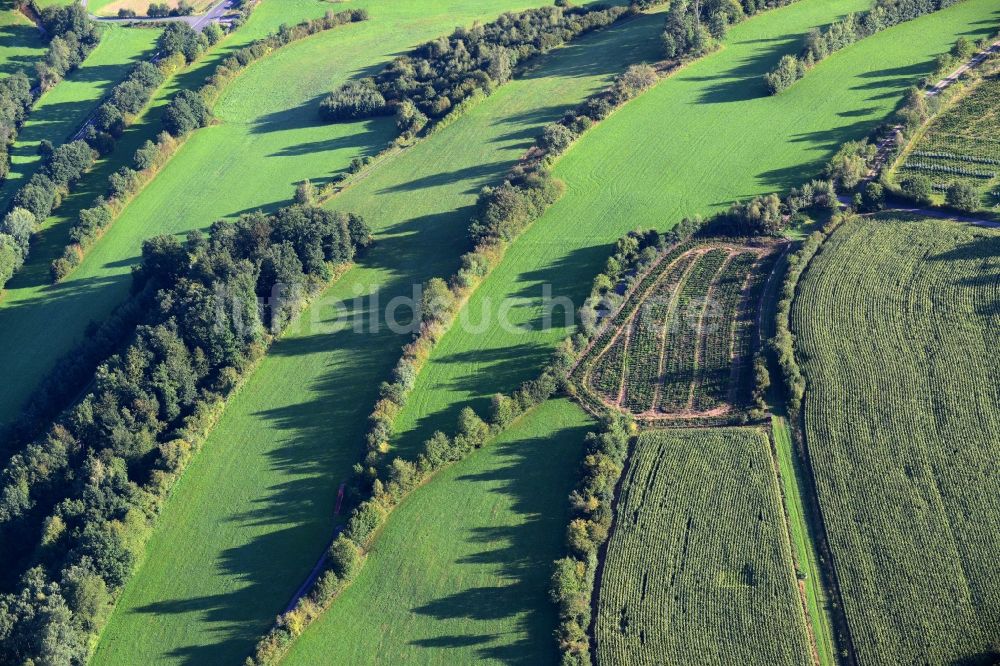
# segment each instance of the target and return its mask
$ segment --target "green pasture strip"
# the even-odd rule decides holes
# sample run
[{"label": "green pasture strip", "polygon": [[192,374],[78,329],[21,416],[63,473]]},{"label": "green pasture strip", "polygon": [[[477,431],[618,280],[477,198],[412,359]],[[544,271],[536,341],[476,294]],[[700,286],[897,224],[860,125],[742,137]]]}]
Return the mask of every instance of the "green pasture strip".
[{"label": "green pasture strip", "polygon": [[10,152],[11,170],[0,189],[0,209],[6,209],[17,190],[27,182],[41,164],[38,148],[42,140],[47,140],[57,146],[69,140],[103,101],[105,97],[115,85],[125,78],[133,65],[151,55],[159,30],[110,26],[105,28],[99,44],[79,68],[42,95],[30,111]]}]

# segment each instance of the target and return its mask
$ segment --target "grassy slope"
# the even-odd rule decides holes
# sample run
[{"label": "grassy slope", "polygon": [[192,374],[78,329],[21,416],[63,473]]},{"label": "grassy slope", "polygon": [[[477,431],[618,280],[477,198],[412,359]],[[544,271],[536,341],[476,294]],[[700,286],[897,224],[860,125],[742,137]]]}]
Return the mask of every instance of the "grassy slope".
[{"label": "grassy slope", "polygon": [[747,429],[716,429],[701,431],[652,431],[639,436],[620,494],[614,530],[609,541],[602,575],[594,630],[598,663],[812,664],[808,634],[797,587],[775,469],[768,439],[762,431]]},{"label": "grassy slope", "polygon": [[556,621],[547,593],[552,561],[563,554],[568,494],[576,478],[585,433],[593,422],[576,405],[566,400],[552,400],[532,411],[493,443],[435,477],[428,485],[416,491],[393,514],[378,539],[359,578],[335,601],[335,606],[301,637],[283,664],[433,663],[556,663],[557,657],[551,635]]},{"label": "grassy slope", "polygon": [[41,162],[36,150],[42,140],[48,140],[57,146],[69,139],[100,104],[111,88],[123,79],[132,65],[150,55],[159,30],[129,29],[118,27],[106,27],[99,44],[80,67],[42,96],[28,116],[11,151],[11,173],[0,188],[0,206],[5,210],[12,196],[36,171]]},{"label": "grassy slope", "polygon": [[0,14],[0,76],[6,76],[14,73],[19,69],[25,69],[33,78],[33,65],[46,51],[44,42],[39,31],[33,23],[19,11],[13,10],[2,10]]},{"label": "grassy slope", "polygon": [[[418,7],[380,0],[352,3],[352,7],[369,7],[374,17],[367,23],[344,26],[294,44],[251,68],[220,102],[216,110],[220,123],[199,131],[91,250],[81,266],[59,285],[49,285],[45,271],[66,236],[68,220],[51,220],[52,233],[43,239],[47,253],[41,253],[24,279],[15,282],[0,304],[0,365],[9,370],[9,380],[0,384],[0,423],[9,421],[55,362],[81,338],[88,322],[101,319],[126,296],[130,282],[130,266],[136,262],[143,240],[158,233],[180,233],[207,226],[216,219],[260,207],[274,208],[288,201],[296,182],[308,177],[321,181],[345,167],[353,157],[378,151],[390,137],[390,121],[319,125],[315,109],[324,91],[404,49],[463,23],[504,10],[534,6],[529,0],[496,0],[487,7],[472,8],[460,0],[441,0]],[[227,48],[267,34],[283,23],[324,14],[332,5],[320,0],[265,0]],[[125,149],[116,151],[116,161],[131,157]],[[30,343],[45,337],[44,349]],[[103,180],[92,183],[93,188],[103,187]]]},{"label": "grassy slope", "polygon": [[[510,322],[533,326],[535,330],[503,330],[494,325],[484,333],[470,336],[457,327],[446,334],[432,355],[401,418],[397,447],[409,454],[435,429],[453,422],[458,409],[471,401],[484,410],[488,394],[509,390],[538,371],[557,342],[566,336],[565,327],[540,332],[542,284],[551,284],[553,297],[566,296],[579,305],[609,253],[609,244],[631,228],[669,228],[685,215],[712,212],[740,197],[787,188],[818,171],[823,161],[845,140],[862,137],[897,106],[914,80],[933,68],[933,56],[948,49],[959,35],[981,36],[993,30],[1000,13],[992,0],[969,0],[947,10],[880,33],[825,60],[782,96],[766,97],[760,78],[783,54],[798,49],[804,31],[868,4],[867,0],[805,0],[734,27],[724,50],[693,64],[615,114],[582,139],[559,163],[554,173],[567,183],[567,193],[515,243],[502,265],[487,279],[467,306],[477,322],[485,310],[494,317],[505,298],[527,298],[510,311]],[[562,323],[562,312],[556,309],[554,322]]]},{"label": "grassy slope", "polygon": [[1000,640],[1000,559],[1000,486],[995,468],[1000,449],[1000,366],[996,353],[1000,305],[1000,233],[939,221],[865,221],[849,224],[835,232],[807,270],[794,305],[793,320],[808,382],[805,412],[807,442],[853,641],[861,663],[993,663]]},{"label": "grassy slope", "polygon": [[[375,400],[375,388],[396,361],[403,338],[384,329],[381,335],[305,327],[285,336],[226,412],[220,424],[179,485],[162,518],[142,569],[131,583],[98,651],[98,663],[127,661],[139,655],[158,657],[238,658],[251,648],[252,640],[279,611],[312,566],[329,537],[338,482],[348,477],[351,465],[360,458],[364,418]],[[414,148],[389,160],[335,203],[339,207],[364,213],[375,229],[380,241],[357,269],[350,271],[326,297],[348,299],[379,284],[385,300],[434,275],[452,272],[465,245],[465,230],[478,188],[505,173],[546,123],[602,85],[631,61],[654,55],[662,18],[653,15],[587,38],[546,58],[530,78],[510,83],[454,124]],[[320,304],[303,314],[302,322],[328,325],[334,312]],[[270,81],[283,83],[281,68]],[[450,26],[454,16],[442,19],[442,26]],[[257,78],[239,84],[258,86]]]}]

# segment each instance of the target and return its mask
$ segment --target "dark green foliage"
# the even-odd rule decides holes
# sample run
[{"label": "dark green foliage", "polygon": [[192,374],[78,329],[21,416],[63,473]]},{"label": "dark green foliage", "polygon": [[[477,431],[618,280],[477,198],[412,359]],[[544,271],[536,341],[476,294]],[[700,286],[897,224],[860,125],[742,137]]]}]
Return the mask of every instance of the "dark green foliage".
[{"label": "dark green foliage", "polygon": [[885,189],[880,183],[874,182],[869,182],[864,188],[861,194],[862,209],[866,212],[876,212],[882,210],[885,206]]},{"label": "dark green foliage", "polygon": [[952,207],[965,212],[973,212],[979,209],[982,204],[981,193],[972,184],[962,181],[958,181],[949,185],[946,191],[946,203]]},{"label": "dark green foliage", "polygon": [[169,22],[157,41],[157,45],[162,55],[169,57],[175,54],[181,54],[189,64],[194,61],[208,45],[207,39],[184,22],[183,21]]},{"label": "dark green foliage", "polygon": [[[668,59],[681,59],[697,57],[715,47],[718,41],[723,38],[729,25],[739,22],[746,16],[768,8],[785,5],[794,0],[701,0],[676,0],[670,4],[663,35],[664,53]],[[657,3],[642,3],[647,7]]]},{"label": "dark green foliage", "polygon": [[15,247],[17,247],[22,257],[27,255],[30,238],[34,231],[36,220],[30,211],[16,207],[7,214],[0,225],[0,234],[4,235],[11,239]]},{"label": "dark green foliage", "polygon": [[211,114],[203,97],[194,91],[182,90],[173,98],[164,113],[164,125],[168,132],[176,137],[182,136],[195,129],[206,126],[211,118]]},{"label": "dark green foliage", "polygon": [[100,33],[98,24],[90,20],[84,7],[76,3],[64,6],[52,5],[41,10],[40,15],[42,24],[51,39],[45,59],[35,65],[42,90],[47,90],[53,86],[69,72],[76,68],[96,46],[100,38]]},{"label": "dark green foliage", "polygon": [[877,147],[865,140],[847,142],[841,146],[825,168],[825,176],[833,181],[840,188],[847,190],[855,189],[868,173],[870,160],[876,155]]},{"label": "dark green foliage", "polygon": [[371,77],[348,82],[321,102],[320,109],[320,114],[323,119],[329,121],[341,121],[376,116],[386,112],[386,101]]},{"label": "dark green foliage", "polygon": [[629,424],[623,417],[614,416],[606,419],[600,432],[588,434],[586,452],[581,470],[581,480],[569,498],[573,516],[567,530],[568,556],[556,561],[549,593],[557,607],[560,620],[556,635],[563,658],[563,663],[590,664],[590,641],[588,632],[591,622],[591,601],[597,564],[597,551],[606,540],[610,531],[612,516],[611,509],[615,488],[622,471],[629,446]]},{"label": "dark green foliage", "polygon": [[932,203],[933,186],[931,180],[926,176],[922,175],[911,175],[900,180],[900,193],[905,197],[920,205],[928,205]]},{"label": "dark green foliage", "polygon": [[[267,328],[285,307],[295,307],[288,292],[275,301],[275,283],[265,277],[264,265],[272,266],[270,278],[292,280],[306,287],[294,295],[299,300],[328,276],[330,264],[349,261],[356,250],[352,238],[368,239],[367,228],[358,217],[294,205],[270,216],[257,213],[213,225],[207,237],[195,233],[182,242],[172,237],[158,237],[144,244],[142,264],[135,274],[135,289],[156,296],[126,349],[104,362],[96,372],[90,392],[52,426],[47,434],[12,457],[0,477],[0,547],[6,563],[43,564],[39,575],[72,592],[71,622],[87,633],[100,625],[103,608],[92,600],[104,589],[116,594],[133,568],[147,519],[168,488],[169,473],[174,473],[207,410],[233,388],[236,377],[262,352],[268,339]],[[17,606],[19,595],[0,596],[0,611],[7,610],[0,623],[0,652],[47,663],[54,659],[51,646],[35,644],[32,637],[60,629],[52,617],[36,623],[42,599],[36,598],[23,608]],[[272,270],[277,256],[285,257],[281,271]],[[64,645],[75,662],[85,655]],[[25,578],[21,590],[32,584]]]}]

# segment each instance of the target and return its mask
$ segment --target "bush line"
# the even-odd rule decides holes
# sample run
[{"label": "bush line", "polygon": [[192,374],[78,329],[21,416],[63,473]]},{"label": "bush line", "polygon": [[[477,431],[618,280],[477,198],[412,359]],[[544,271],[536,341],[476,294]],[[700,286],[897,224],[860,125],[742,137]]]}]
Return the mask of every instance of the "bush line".
[{"label": "bush line", "polygon": [[[141,62],[133,66],[126,78],[115,86],[92,116],[86,120],[77,135],[82,139],[73,139],[55,149],[45,140],[40,149],[44,157],[43,165],[14,196],[11,210],[0,226],[0,289],[28,259],[30,238],[37,225],[42,223],[59,207],[74,185],[94,164],[99,155],[108,155],[114,150],[116,141],[148,105],[153,95],[171,75],[191,63],[222,38],[222,30],[214,23],[200,35],[185,23],[170,23],[158,39],[158,51],[153,63]],[[53,264],[53,275],[60,263]],[[12,244],[19,252],[9,251]]]}]

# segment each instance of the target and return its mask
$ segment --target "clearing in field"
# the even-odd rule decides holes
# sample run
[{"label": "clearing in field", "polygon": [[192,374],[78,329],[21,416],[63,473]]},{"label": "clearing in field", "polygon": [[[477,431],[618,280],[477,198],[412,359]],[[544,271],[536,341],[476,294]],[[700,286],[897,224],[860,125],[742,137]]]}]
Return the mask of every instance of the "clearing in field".
[{"label": "clearing in field", "polygon": [[757,324],[761,293],[783,244],[767,241],[744,244],[737,241],[711,240],[683,244],[668,251],[639,283],[582,360],[575,375],[585,394],[612,408],[625,411],[646,420],[666,420],[718,417],[735,412],[749,403],[752,385],[752,356],[758,344]]},{"label": "clearing in field", "polygon": [[848,222],[834,232],[807,269],[793,307],[793,323],[807,381],[804,414],[806,441],[852,639],[860,663],[915,663],[996,663],[1000,639],[1000,477],[997,473],[1000,445],[1000,357],[997,353],[1000,327],[1000,232],[941,221],[876,219]]},{"label": "clearing in field", "polygon": [[794,571],[777,478],[767,435],[758,429],[666,430],[646,432],[638,436],[622,485],[599,582],[595,630],[598,664],[652,663],[665,664],[812,664],[810,640]]},{"label": "clearing in field", "polygon": [[951,184],[958,181],[970,184],[982,193],[984,206],[1000,206],[1000,72],[983,79],[973,90],[933,121],[900,168],[903,173],[922,173],[930,178],[936,190],[943,191]]}]

